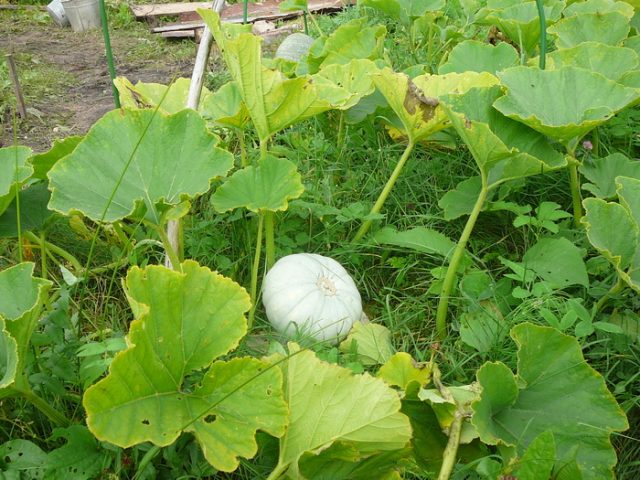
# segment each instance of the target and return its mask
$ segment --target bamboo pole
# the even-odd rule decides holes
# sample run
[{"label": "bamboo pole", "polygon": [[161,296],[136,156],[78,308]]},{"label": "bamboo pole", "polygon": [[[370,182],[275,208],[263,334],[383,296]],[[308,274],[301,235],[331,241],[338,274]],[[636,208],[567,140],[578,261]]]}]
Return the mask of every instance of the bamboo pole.
[{"label": "bamboo pole", "polygon": [[17,110],[20,117],[24,119],[27,115],[25,103],[21,90],[16,66],[13,58],[13,54],[10,53],[5,55],[8,67],[9,73],[10,78],[13,85],[17,106]]},{"label": "bamboo pole", "polygon": [[[194,69],[192,74],[189,92],[186,107],[197,110],[199,103],[204,80],[204,76],[209,57],[213,39],[210,29],[206,25],[202,33],[202,38],[198,48]],[[170,220],[167,226],[167,235],[170,243],[175,252],[182,252],[180,234],[181,229],[180,224],[180,220]],[[222,11],[225,5],[225,0],[214,0],[212,4],[212,9],[218,13]],[[165,258],[165,265],[169,268],[175,267],[167,255]]]}]

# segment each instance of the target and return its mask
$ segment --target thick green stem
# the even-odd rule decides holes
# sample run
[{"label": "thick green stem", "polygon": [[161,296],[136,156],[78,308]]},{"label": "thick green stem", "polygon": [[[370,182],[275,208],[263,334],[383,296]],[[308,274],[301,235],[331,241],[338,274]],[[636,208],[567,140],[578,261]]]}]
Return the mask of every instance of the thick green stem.
[{"label": "thick green stem", "polygon": [[279,461],[275,468],[270,474],[267,478],[267,480],[277,480],[282,477],[282,476],[286,471],[288,468],[288,464],[283,463]]},{"label": "thick green stem", "polygon": [[[370,212],[371,215],[379,213],[382,208],[401,172],[414,147],[413,141],[410,141],[402,155],[399,161],[387,182],[384,188]],[[366,220],[361,226],[353,239],[353,242],[358,242],[364,237],[369,230],[372,224],[372,220]]]},{"label": "thick green stem", "polygon": [[264,211],[265,229],[265,245],[266,267],[267,272],[272,266],[275,262],[275,230],[274,225],[275,213],[272,211]]},{"label": "thick green stem", "polygon": [[258,227],[255,252],[251,275],[250,293],[252,304],[249,314],[248,324],[248,328],[252,327],[255,316],[255,310],[257,306],[257,293],[258,275],[260,264],[263,232],[264,216],[261,212],[258,217]]},{"label": "thick green stem", "polygon": [[438,339],[443,340],[447,334],[447,319],[449,300],[457,275],[458,268],[464,254],[466,246],[486,199],[488,192],[488,188],[484,179],[482,188],[455,249],[452,256],[445,276],[437,310],[436,321],[436,328]]},{"label": "thick green stem", "polygon": [[43,253],[47,251],[51,252],[61,257],[69,262],[74,269],[76,274],[80,275],[83,270],[83,268],[75,256],[63,249],[42,239],[31,232],[25,230],[24,237],[37,244]]},{"label": "thick green stem", "polygon": [[139,464],[135,475],[134,480],[141,478],[146,468],[151,461],[157,456],[161,449],[161,447],[155,445],[147,451],[143,457]]},{"label": "thick green stem", "polygon": [[438,476],[438,480],[448,480],[450,477],[456,462],[457,452],[459,446],[461,431],[464,419],[463,415],[459,411],[455,411],[454,419],[450,427],[448,443],[443,454],[443,460],[440,471]]},{"label": "thick green stem", "polygon": [[260,146],[260,156],[259,160],[262,161],[265,159],[268,153],[268,138],[266,139],[261,139],[259,144]]},{"label": "thick green stem", "polygon": [[44,231],[42,231],[39,236],[40,240],[41,250],[41,274],[42,278],[47,278],[48,274],[47,260],[46,239]]},{"label": "thick green stem", "polygon": [[577,228],[581,228],[581,219],[583,215],[582,206],[582,200],[580,190],[580,183],[578,171],[578,164],[577,160],[573,159],[571,160],[568,166],[571,193],[574,217],[574,223]]},{"label": "thick green stem", "polygon": [[624,281],[619,277],[617,283],[604,295],[599,299],[594,308],[594,315],[601,311],[604,306],[610,299],[614,295],[618,293],[623,290],[626,285]]},{"label": "thick green stem", "polygon": [[68,426],[72,423],[66,416],[54,408],[47,402],[36,394],[27,386],[24,388],[17,388],[13,389],[17,394],[23,397],[32,404],[57,426],[64,427]]},{"label": "thick green stem", "polygon": [[171,263],[172,269],[180,272],[182,268],[178,253],[177,253],[172,244],[166,232],[162,226],[155,227],[155,229],[159,236],[161,240],[167,255]]},{"label": "thick green stem", "polygon": [[345,133],[345,113],[342,109],[339,114],[339,121],[337,138],[337,142],[338,152],[341,153],[344,147]]}]

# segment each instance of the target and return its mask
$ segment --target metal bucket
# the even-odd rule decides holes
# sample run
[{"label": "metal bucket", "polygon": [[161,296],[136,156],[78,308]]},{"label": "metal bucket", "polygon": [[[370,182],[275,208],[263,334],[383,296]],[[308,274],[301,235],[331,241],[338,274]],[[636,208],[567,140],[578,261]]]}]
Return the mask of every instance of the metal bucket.
[{"label": "metal bucket", "polygon": [[99,0],[62,0],[62,4],[63,6],[72,28],[75,32],[84,31],[93,28],[100,28],[101,26]]},{"label": "metal bucket", "polygon": [[49,14],[52,19],[57,25],[61,27],[65,27],[71,25],[67,17],[61,0],[52,0],[47,6],[47,10]]}]

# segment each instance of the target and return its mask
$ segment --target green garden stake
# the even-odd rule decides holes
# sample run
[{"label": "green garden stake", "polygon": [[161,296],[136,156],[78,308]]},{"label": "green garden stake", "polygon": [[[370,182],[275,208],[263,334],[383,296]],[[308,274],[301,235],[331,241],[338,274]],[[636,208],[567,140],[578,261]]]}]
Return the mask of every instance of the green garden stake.
[{"label": "green garden stake", "polygon": [[114,80],[116,76],[109,32],[108,27],[108,23],[104,0],[100,0],[99,3],[101,22],[105,46],[105,50],[110,78],[112,91],[114,99],[115,108],[120,108],[119,93],[114,83]]},{"label": "green garden stake", "polygon": [[248,0],[244,0],[243,5],[243,24],[246,24],[248,21]]},{"label": "green garden stake", "polygon": [[546,52],[547,48],[546,41],[546,21],[543,3],[542,4],[542,0],[536,0],[536,3],[538,11],[540,24],[540,51],[539,68],[543,70],[545,69],[546,61]]},{"label": "green garden stake", "polygon": [[309,34],[308,21],[307,11],[305,9],[303,12],[304,28],[306,36],[307,35]]}]

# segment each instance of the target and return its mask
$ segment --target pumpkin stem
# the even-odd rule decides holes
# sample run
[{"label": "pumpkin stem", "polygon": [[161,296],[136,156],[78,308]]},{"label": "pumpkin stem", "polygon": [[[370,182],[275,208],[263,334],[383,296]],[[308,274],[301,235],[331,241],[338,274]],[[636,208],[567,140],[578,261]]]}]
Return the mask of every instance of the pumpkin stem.
[{"label": "pumpkin stem", "polygon": [[252,306],[249,312],[248,321],[248,330],[252,327],[254,321],[257,304],[257,294],[258,272],[260,264],[262,242],[264,221],[264,216],[263,212],[259,212],[258,217],[258,227],[255,252],[251,275],[250,296],[251,296]]}]

